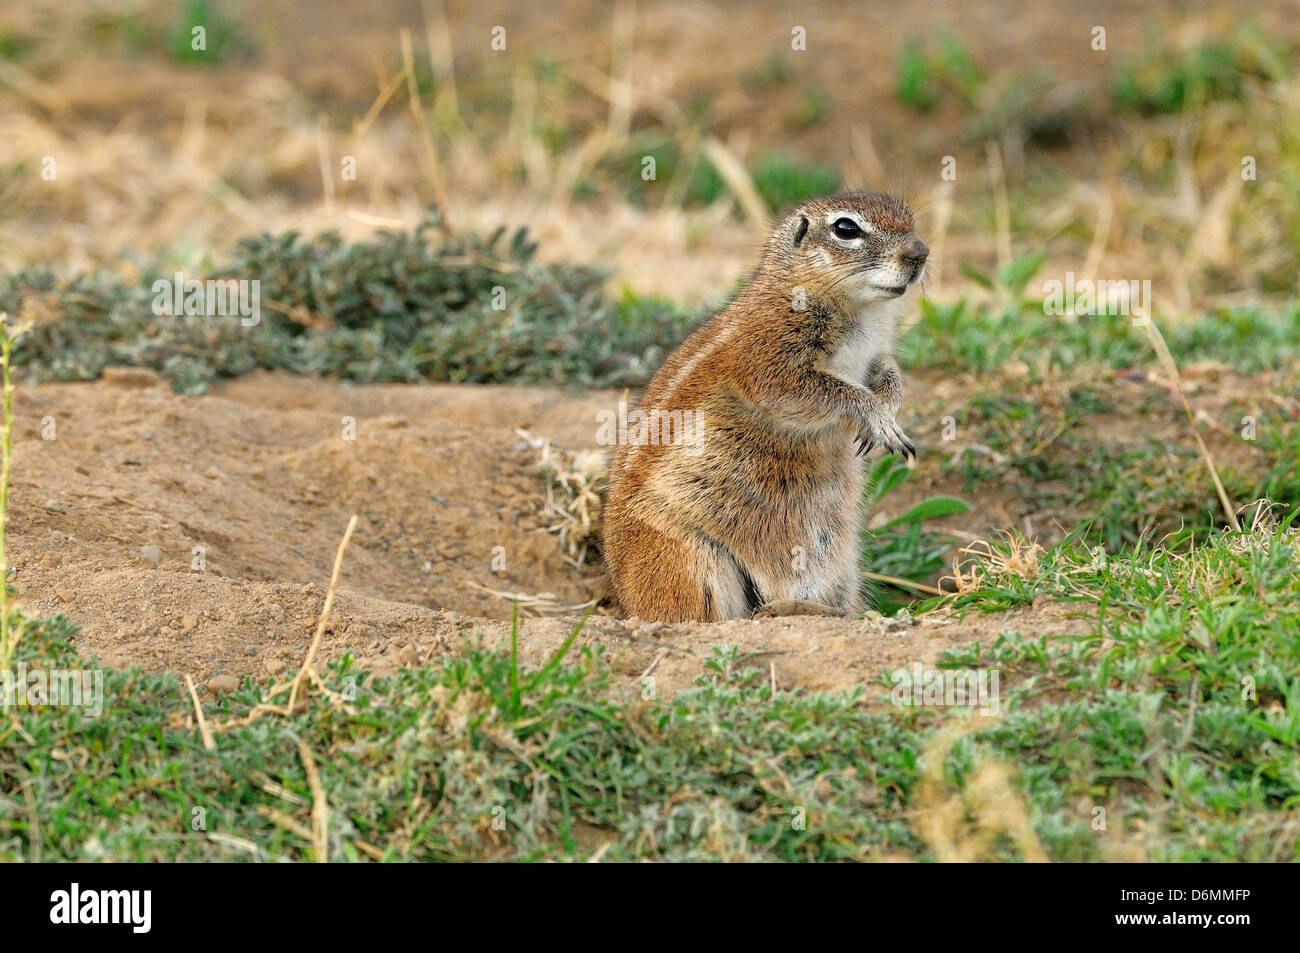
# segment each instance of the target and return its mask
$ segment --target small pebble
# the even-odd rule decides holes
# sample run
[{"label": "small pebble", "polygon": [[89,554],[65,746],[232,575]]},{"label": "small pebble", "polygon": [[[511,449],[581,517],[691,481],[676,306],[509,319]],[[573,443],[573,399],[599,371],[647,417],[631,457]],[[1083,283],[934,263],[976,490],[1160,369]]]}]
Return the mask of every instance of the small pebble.
[{"label": "small pebble", "polygon": [[230,693],[236,691],[239,687],[239,681],[234,676],[228,675],[217,675],[207,681],[207,688],[215,694]]}]

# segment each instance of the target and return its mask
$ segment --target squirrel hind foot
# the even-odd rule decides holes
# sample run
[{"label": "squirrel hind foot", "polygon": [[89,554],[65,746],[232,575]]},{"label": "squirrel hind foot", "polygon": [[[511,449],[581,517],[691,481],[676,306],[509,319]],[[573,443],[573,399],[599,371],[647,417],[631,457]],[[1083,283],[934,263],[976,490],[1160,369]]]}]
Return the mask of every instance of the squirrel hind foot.
[{"label": "squirrel hind foot", "polygon": [[802,616],[824,616],[848,618],[853,615],[845,609],[803,599],[791,599],[769,602],[754,610],[752,619]]}]

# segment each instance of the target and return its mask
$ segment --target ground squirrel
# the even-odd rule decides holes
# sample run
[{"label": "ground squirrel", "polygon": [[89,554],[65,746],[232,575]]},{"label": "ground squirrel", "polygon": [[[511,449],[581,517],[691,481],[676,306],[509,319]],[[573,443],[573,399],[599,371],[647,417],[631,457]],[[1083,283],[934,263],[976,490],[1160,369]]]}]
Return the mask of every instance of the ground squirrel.
[{"label": "ground squirrel", "polygon": [[860,539],[863,472],[858,456],[875,447],[915,457],[914,446],[894,419],[901,402],[901,376],[892,352],[903,293],[924,276],[928,249],[914,230],[911,212],[900,199],[881,193],[859,192],[811,200],[786,217],[774,230],[747,285],[725,309],[693,333],[658,369],[641,400],[635,428],[628,423],[612,469],[604,518],[603,544],[613,599],[624,614],[660,621],[709,621],[801,612],[856,613],[861,599]]}]

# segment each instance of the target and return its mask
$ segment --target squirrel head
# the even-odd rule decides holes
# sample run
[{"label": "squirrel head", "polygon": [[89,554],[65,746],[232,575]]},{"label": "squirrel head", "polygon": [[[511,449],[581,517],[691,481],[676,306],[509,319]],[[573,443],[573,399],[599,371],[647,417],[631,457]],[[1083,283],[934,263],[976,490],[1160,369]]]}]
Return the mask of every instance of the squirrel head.
[{"label": "squirrel head", "polygon": [[787,263],[782,279],[803,287],[809,297],[842,299],[855,307],[901,296],[908,286],[923,279],[929,249],[915,231],[911,212],[901,200],[885,193],[855,192],[809,200],[786,217],[776,228],[767,246],[769,260]]}]

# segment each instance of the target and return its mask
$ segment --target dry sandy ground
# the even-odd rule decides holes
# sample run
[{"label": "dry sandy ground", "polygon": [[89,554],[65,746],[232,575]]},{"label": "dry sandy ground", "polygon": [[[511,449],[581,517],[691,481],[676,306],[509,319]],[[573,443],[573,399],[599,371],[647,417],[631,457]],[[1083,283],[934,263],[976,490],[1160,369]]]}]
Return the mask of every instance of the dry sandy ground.
[{"label": "dry sandy ground", "polygon": [[[127,370],[97,382],[20,388],[9,537],[22,602],[32,614],[65,613],[83,626],[77,642],[109,665],[169,669],[207,683],[220,676],[265,678],[300,664],[315,629],[337,545],[351,514],[359,514],[323,649],[327,659],[352,651],[363,667],[382,672],[439,657],[467,638],[504,646],[509,638],[509,601],[482,589],[552,594],[561,605],[581,605],[596,593],[597,572],[568,562],[555,536],[542,529],[544,488],[536,450],[514,432],[520,426],[572,449],[593,444],[595,412],[615,401],[615,394],[572,395],[532,388],[433,386],[351,386],[270,374],[251,375],[208,397],[175,396],[147,372]],[[1069,624],[1062,610],[1049,606],[1007,616],[928,614],[915,625],[870,614],[865,620],[802,618],[681,625],[592,617],[577,645],[604,645],[623,686],[635,691],[649,669],[665,694],[693,684],[715,646],[735,644],[781,686],[834,691],[868,684],[883,671],[931,661],[941,649],[994,638],[1005,629],[1040,632]],[[561,644],[577,618],[573,614],[524,620],[520,648],[526,663],[539,665]],[[494,547],[504,547],[506,570],[493,571]],[[355,440],[343,439],[345,417],[356,418]]]}]

